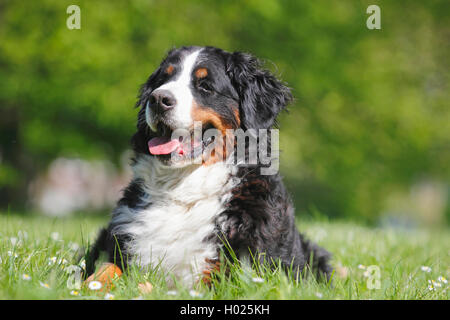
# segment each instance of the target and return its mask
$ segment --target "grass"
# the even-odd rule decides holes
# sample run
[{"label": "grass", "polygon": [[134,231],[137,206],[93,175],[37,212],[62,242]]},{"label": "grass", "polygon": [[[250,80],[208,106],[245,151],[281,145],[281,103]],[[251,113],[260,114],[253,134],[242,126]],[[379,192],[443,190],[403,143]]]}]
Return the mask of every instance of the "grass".
[{"label": "grass", "polygon": [[[230,278],[220,273],[216,275],[212,290],[201,284],[192,289],[176,283],[176,288],[168,288],[164,274],[158,267],[146,273],[140,272],[136,266],[131,266],[129,273],[114,281],[114,286],[107,297],[115,299],[131,299],[135,298],[152,299],[448,299],[448,284],[438,277],[450,278],[450,233],[449,229],[419,230],[408,230],[368,228],[350,223],[298,221],[298,225],[309,237],[333,253],[333,264],[336,268],[332,286],[317,282],[312,278],[292,280],[278,269],[273,270],[263,265],[250,269],[236,264],[232,266]],[[77,248],[93,241],[97,231],[106,221],[97,217],[78,217],[63,219],[54,219],[37,216],[23,216],[0,214],[0,299],[105,299],[105,292],[91,290],[85,286],[76,289],[74,267]],[[153,290],[147,294],[139,292],[138,285],[147,281],[153,285]],[[374,280],[379,269],[379,288]]]}]

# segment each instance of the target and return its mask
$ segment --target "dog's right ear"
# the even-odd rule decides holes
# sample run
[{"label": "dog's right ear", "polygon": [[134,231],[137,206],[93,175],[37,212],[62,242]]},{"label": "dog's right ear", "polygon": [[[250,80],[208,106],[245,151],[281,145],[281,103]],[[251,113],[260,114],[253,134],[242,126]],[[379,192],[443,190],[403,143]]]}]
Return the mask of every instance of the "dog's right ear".
[{"label": "dog's right ear", "polygon": [[234,52],[228,57],[227,66],[227,73],[231,81],[239,96],[239,105],[241,117],[241,121],[245,129],[253,128],[256,129],[266,129],[272,127],[275,123],[276,118],[280,111],[284,109],[292,100],[290,89],[279,80],[271,73],[263,68],[261,62],[256,58],[250,54],[239,52]]}]

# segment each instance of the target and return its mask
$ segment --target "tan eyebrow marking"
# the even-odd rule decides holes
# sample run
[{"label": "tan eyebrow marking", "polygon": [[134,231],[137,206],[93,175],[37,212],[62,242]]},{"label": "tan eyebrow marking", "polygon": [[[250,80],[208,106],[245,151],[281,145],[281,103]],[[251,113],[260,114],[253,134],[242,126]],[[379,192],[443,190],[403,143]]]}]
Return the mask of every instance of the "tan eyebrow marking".
[{"label": "tan eyebrow marking", "polygon": [[203,78],[205,78],[208,74],[208,72],[206,68],[200,68],[195,71],[195,76],[200,79]]},{"label": "tan eyebrow marking", "polygon": [[169,65],[166,69],[165,72],[170,75],[172,74],[174,69],[173,65]]}]

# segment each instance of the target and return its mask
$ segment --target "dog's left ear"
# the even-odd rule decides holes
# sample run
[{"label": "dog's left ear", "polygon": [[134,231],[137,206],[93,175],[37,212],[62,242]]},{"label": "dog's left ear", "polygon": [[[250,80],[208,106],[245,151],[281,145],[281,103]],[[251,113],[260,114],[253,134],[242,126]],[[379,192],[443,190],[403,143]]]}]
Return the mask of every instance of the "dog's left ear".
[{"label": "dog's left ear", "polygon": [[245,129],[268,129],[274,125],[278,113],[288,105],[292,100],[292,96],[289,88],[282,83],[273,75],[268,71],[262,68],[260,61],[250,54],[235,52],[229,55],[227,62],[227,73],[231,80],[233,86],[239,94],[241,122]]}]

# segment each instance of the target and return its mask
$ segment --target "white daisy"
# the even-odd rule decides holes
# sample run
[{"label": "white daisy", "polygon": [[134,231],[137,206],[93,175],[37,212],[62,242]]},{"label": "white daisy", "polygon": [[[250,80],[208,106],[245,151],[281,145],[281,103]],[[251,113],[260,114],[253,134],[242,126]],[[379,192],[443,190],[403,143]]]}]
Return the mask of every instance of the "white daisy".
[{"label": "white daisy", "polygon": [[442,286],[441,283],[437,282],[434,280],[428,280],[428,283],[433,286],[436,287],[440,287]]},{"label": "white daisy", "polygon": [[421,270],[425,272],[430,273],[432,271],[431,267],[425,266],[421,266]]},{"label": "white daisy", "polygon": [[52,232],[50,236],[51,236],[51,237],[54,241],[58,241],[60,236],[58,232]]},{"label": "white daisy", "polygon": [[359,264],[358,267],[358,269],[365,270],[366,268],[366,266],[362,264]]},{"label": "white daisy", "polygon": [[104,297],[105,300],[113,300],[115,297],[113,294],[107,293],[106,293]]},{"label": "white daisy", "polygon": [[30,281],[31,280],[31,276],[27,274],[23,274],[22,277],[22,279],[26,281]]},{"label": "white daisy", "polygon": [[48,265],[52,265],[56,263],[57,262],[57,258],[56,257],[52,257],[47,260],[49,260]]},{"label": "white daisy", "polygon": [[97,281],[90,281],[88,286],[90,290],[100,290],[102,287],[103,286],[101,282]]},{"label": "white daisy", "polygon": [[40,280],[39,282],[40,286],[47,289],[51,289],[50,288],[49,284],[41,282]]},{"label": "white daisy", "polygon": [[264,279],[259,277],[256,277],[252,278],[252,281],[255,283],[263,283],[264,281]]},{"label": "white daisy", "polygon": [[446,278],[442,276],[441,276],[436,279],[440,282],[444,283],[445,284],[449,283],[448,282]]},{"label": "white daisy", "polygon": [[79,296],[80,295],[79,291],[73,290],[71,292],[70,290],[70,295],[75,296]]},{"label": "white daisy", "polygon": [[202,294],[199,292],[195,290],[190,290],[189,293],[191,297],[202,297]]},{"label": "white daisy", "polygon": [[8,250],[7,252],[8,256],[11,256],[9,257],[13,256],[14,258],[18,258],[18,254],[16,253],[11,252],[13,251]]}]

